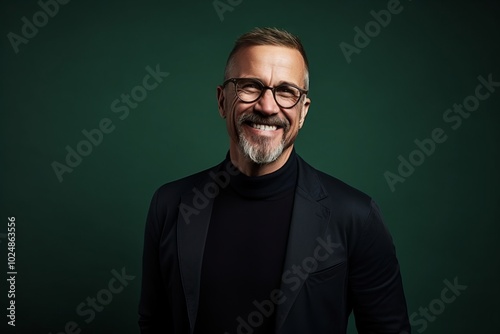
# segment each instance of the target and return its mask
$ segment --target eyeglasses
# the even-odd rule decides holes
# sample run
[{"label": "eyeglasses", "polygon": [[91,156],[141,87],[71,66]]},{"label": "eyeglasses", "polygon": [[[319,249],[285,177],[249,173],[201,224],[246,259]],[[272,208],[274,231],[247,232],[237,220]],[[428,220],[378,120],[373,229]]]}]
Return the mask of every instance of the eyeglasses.
[{"label": "eyeglasses", "polygon": [[285,109],[289,109],[294,107],[298,103],[302,96],[308,93],[308,91],[291,84],[284,84],[274,87],[265,86],[260,80],[249,78],[229,78],[222,85],[223,89],[231,81],[235,86],[235,91],[238,98],[243,102],[248,103],[252,103],[260,99],[268,88],[271,90],[274,98],[278,106]]}]

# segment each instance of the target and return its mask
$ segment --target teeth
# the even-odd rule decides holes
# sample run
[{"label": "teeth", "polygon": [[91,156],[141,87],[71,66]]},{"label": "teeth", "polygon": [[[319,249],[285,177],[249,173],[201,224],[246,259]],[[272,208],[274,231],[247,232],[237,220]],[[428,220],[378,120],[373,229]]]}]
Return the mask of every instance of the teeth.
[{"label": "teeth", "polygon": [[272,126],[259,124],[253,124],[252,122],[251,126],[254,128],[261,130],[269,131],[273,130],[277,130],[277,128],[276,126]]}]

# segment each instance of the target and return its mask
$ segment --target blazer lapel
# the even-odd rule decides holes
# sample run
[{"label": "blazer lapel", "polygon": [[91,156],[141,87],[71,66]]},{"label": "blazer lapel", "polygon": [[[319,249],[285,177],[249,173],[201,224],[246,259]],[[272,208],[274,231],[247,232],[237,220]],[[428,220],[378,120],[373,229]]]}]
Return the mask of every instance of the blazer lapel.
[{"label": "blazer lapel", "polygon": [[190,333],[193,333],[197,315],[199,301],[202,264],[204,250],[213,204],[213,198],[204,197],[208,200],[206,202],[200,201],[200,194],[196,195],[194,189],[198,190],[202,193],[205,185],[210,181],[207,173],[205,178],[194,186],[193,190],[182,196],[179,210],[194,210],[189,217],[189,221],[185,219],[183,214],[179,213],[177,224],[177,242],[179,263],[182,283],[186,300],[188,315],[190,326]]},{"label": "blazer lapel", "polygon": [[[305,280],[292,273],[292,266],[302,266],[303,261],[307,258],[313,257],[315,247],[319,244],[316,238],[324,236],[330,216],[330,210],[318,202],[321,199],[325,198],[327,195],[322,186],[315,171],[299,157],[299,174],[297,184],[288,240],[287,249],[280,290],[283,294],[284,302],[277,307],[276,322],[276,331],[282,326],[297,296],[300,291]],[[295,277],[292,282],[291,276]]]}]

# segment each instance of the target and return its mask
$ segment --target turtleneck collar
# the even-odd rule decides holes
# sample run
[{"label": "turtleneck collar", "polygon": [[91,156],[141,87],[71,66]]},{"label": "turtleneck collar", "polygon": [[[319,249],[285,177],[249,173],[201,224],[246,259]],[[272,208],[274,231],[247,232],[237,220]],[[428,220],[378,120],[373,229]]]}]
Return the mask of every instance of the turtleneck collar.
[{"label": "turtleneck collar", "polygon": [[[285,195],[291,190],[295,188],[297,178],[298,164],[295,149],[292,149],[290,156],[285,164],[275,172],[261,176],[248,176],[242,173],[238,173],[237,175],[231,177],[229,185],[230,190],[232,190],[242,197],[253,199],[277,199]],[[229,154],[228,152],[225,163],[231,163]]]}]

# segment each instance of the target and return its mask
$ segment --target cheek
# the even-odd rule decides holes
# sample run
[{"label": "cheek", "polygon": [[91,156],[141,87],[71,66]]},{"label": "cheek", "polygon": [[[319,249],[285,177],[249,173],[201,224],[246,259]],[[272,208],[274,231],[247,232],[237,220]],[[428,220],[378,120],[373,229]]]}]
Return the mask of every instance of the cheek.
[{"label": "cheek", "polygon": [[230,108],[231,118],[232,119],[234,124],[237,125],[238,121],[243,114],[253,113],[252,106],[248,104],[244,104],[238,100],[232,104]]},{"label": "cheek", "polygon": [[299,129],[300,125],[300,110],[292,110],[294,111],[289,111],[287,115],[288,122],[290,123],[290,131],[295,131]]},{"label": "cheek", "polygon": [[227,115],[226,122],[227,129],[230,134],[234,134],[234,136],[238,136],[238,121],[241,115],[245,112],[245,108],[236,100],[237,101],[231,101],[228,105],[228,111]]}]

